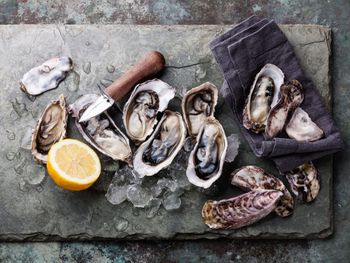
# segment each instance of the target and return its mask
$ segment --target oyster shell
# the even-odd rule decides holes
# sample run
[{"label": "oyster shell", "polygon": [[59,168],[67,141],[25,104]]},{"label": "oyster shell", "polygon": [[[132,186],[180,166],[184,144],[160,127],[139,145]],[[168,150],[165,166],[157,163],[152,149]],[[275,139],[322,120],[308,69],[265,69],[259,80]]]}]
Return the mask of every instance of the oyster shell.
[{"label": "oyster shell", "polygon": [[245,190],[249,191],[257,189],[278,190],[284,193],[275,209],[276,214],[282,217],[290,216],[293,212],[294,206],[294,200],[290,193],[281,180],[270,174],[260,167],[249,165],[250,166],[245,166],[238,169],[231,174],[231,184],[241,188]]},{"label": "oyster shell", "polygon": [[128,135],[136,144],[140,144],[142,142],[152,133],[157,122],[157,114],[164,111],[167,107],[169,102],[175,95],[175,89],[159,79],[152,79],[154,80],[147,81],[136,86],[124,107],[123,112],[123,120],[126,131]]},{"label": "oyster shell", "polygon": [[319,175],[318,171],[311,161],[300,166],[289,172],[285,173],[287,179],[291,187],[293,193],[299,200],[303,201],[310,202],[314,200],[318,194],[320,189]]},{"label": "oyster shell", "polygon": [[182,109],[183,115],[187,128],[188,132],[190,136],[197,136],[198,132],[205,121],[208,117],[213,117],[218,98],[218,91],[216,86],[209,82],[206,82],[199,86],[191,89],[185,93],[182,102]]},{"label": "oyster shell", "polygon": [[243,125],[245,128],[257,133],[261,132],[265,130],[266,123],[271,109],[277,104],[280,92],[280,88],[284,81],[284,75],[282,71],[276,66],[272,64],[266,64],[260,71],[256,76],[250,90],[243,112]]},{"label": "oyster shell", "polygon": [[62,80],[64,80],[68,73],[72,68],[72,62],[71,58],[67,57],[56,57],[46,61],[42,65],[32,68],[31,70],[24,74],[20,84],[20,87],[23,92],[33,95],[38,95],[49,90],[57,88],[57,87]]},{"label": "oyster shell", "polygon": [[53,101],[47,105],[38,121],[36,126],[33,132],[31,146],[31,150],[34,158],[38,163],[42,164],[46,164],[47,160],[47,155],[52,145],[62,139],[66,136],[66,128],[68,115],[66,109],[66,103],[64,95],[60,95],[58,99]]},{"label": "oyster shell", "polygon": [[105,112],[85,122],[80,123],[79,120],[84,111],[99,97],[95,94],[87,94],[82,96],[68,107],[69,111],[75,119],[75,124],[81,134],[85,140],[101,153],[110,157],[115,160],[120,160],[129,163],[131,162],[132,151],[129,144],[129,140],[117,126],[113,120],[107,112]]},{"label": "oyster shell", "polygon": [[254,223],[266,216],[275,209],[280,199],[283,195],[282,191],[272,190],[265,190],[257,189],[241,195],[228,199],[217,201],[208,200],[204,205],[202,209],[202,216],[206,225],[213,229],[237,229]]},{"label": "oyster shell", "polygon": [[323,132],[311,119],[307,113],[302,108],[298,107],[295,111],[288,124],[286,125],[285,130],[289,137],[294,139],[298,141],[314,141],[318,140],[323,137],[324,133]]},{"label": "oyster shell", "polygon": [[304,93],[303,88],[300,82],[296,80],[291,80],[281,86],[280,93],[281,93],[281,97],[276,106],[272,108],[268,117],[265,132],[267,137],[271,139],[277,136],[284,128],[287,122],[288,118],[293,114],[295,109],[303,102],[304,98]]},{"label": "oyster shell", "polygon": [[186,128],[180,113],[169,111],[165,111],[163,116],[152,135],[143,143],[139,147],[134,156],[133,165],[134,169],[141,177],[154,175],[171,164],[171,163],[177,154],[181,149],[184,143],[186,135]]},{"label": "oyster shell", "polygon": [[220,123],[214,118],[208,118],[202,126],[196,138],[196,143],[190,154],[188,165],[186,172],[189,182],[197,186],[205,188],[209,188],[221,175],[227,149],[227,139],[224,131]]}]

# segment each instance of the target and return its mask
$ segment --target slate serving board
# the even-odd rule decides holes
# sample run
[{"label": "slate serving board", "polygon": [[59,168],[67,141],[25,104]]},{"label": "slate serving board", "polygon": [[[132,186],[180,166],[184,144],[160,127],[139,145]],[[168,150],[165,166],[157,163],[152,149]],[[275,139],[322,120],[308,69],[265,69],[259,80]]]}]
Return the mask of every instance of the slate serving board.
[{"label": "slate serving board", "polygon": [[[256,159],[240,134],[230,111],[221,100],[217,108],[216,115],[223,125],[227,135],[234,133],[239,135],[241,142],[239,154],[234,162],[226,165],[221,181],[226,185],[220,193],[211,198],[194,189],[185,193],[182,197],[181,209],[169,212],[162,208],[154,218],[148,219],[143,209],[134,209],[128,201],[116,207],[108,203],[103,193],[92,189],[80,192],[68,192],[57,187],[47,175],[41,184],[35,186],[28,183],[35,181],[37,175],[44,171],[35,165],[24,139],[34,125],[47,103],[62,93],[66,95],[69,104],[82,94],[96,92],[96,84],[104,79],[114,80],[133,63],[143,53],[151,49],[158,49],[166,56],[167,68],[160,78],[177,88],[179,98],[189,88],[209,80],[219,86],[222,82],[222,76],[206,44],[215,36],[227,30],[230,26],[177,26],[75,25],[25,25],[7,26],[0,26],[0,74],[1,78],[0,101],[0,140],[1,144],[0,165],[0,240],[57,240],[90,239],[152,239],[188,239],[225,237],[234,238],[324,238],[332,233],[332,158],[328,157],[315,162],[321,174],[322,186],[319,196],[313,204],[298,204],[292,217],[285,219],[273,215],[252,226],[234,231],[212,231],[202,223],[201,210],[203,203],[208,199],[219,199],[240,193],[239,190],[227,184],[227,178],[232,170],[243,165],[252,164],[259,165],[276,174],[276,170],[268,160]],[[331,33],[329,28],[310,25],[281,25],[308,76],[313,80],[330,108],[331,104],[330,73],[329,74]],[[58,55],[70,55],[74,62],[74,70],[58,88],[35,98],[28,97],[19,90],[19,81],[25,72],[49,58]],[[72,120],[68,131],[70,136],[77,137]],[[178,176],[186,176],[182,169]]]}]

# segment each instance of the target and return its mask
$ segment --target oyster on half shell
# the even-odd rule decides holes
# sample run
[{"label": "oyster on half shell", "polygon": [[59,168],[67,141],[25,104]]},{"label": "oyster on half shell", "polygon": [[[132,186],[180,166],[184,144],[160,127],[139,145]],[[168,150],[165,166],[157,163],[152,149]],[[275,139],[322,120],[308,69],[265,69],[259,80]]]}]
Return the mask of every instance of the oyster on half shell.
[{"label": "oyster on half shell", "polygon": [[47,106],[43,112],[34,130],[32,135],[31,150],[34,158],[38,163],[42,164],[46,164],[47,160],[47,155],[52,145],[62,139],[66,136],[66,128],[68,115],[66,109],[66,103],[64,95],[60,95],[58,99],[53,101],[49,104]]},{"label": "oyster on half shell", "polygon": [[246,102],[243,112],[243,126],[247,129],[257,133],[261,132],[265,130],[266,123],[271,109],[277,104],[279,98],[280,88],[284,81],[284,75],[282,71],[276,66],[272,64],[266,64],[260,71],[256,76],[252,85],[248,96]]},{"label": "oyster on half shell", "polygon": [[195,137],[198,133],[201,127],[205,121],[208,117],[213,117],[218,98],[218,91],[216,86],[209,82],[206,82],[197,87],[191,89],[186,92],[183,98],[182,103],[182,109],[183,115],[187,128],[189,135]]},{"label": "oyster on half shell", "polygon": [[128,135],[136,144],[140,144],[142,142],[152,133],[157,122],[157,114],[164,111],[167,107],[169,102],[175,95],[175,89],[166,83],[158,79],[152,79],[154,80],[147,81],[136,86],[125,105],[123,111],[123,120],[126,131]]},{"label": "oyster on half shell", "polygon": [[38,95],[52,89],[56,88],[62,80],[64,80],[68,73],[72,68],[72,62],[71,58],[67,57],[56,57],[46,61],[42,65],[32,68],[31,70],[24,74],[20,84],[20,87],[22,91],[31,95]]},{"label": "oyster on half shell", "polygon": [[181,149],[184,143],[186,135],[186,128],[181,116],[180,113],[169,111],[167,109],[152,135],[143,143],[139,147],[134,156],[133,165],[134,169],[141,177],[154,175],[171,164],[171,163],[177,154]]},{"label": "oyster on half shell", "polygon": [[107,112],[105,112],[82,123],[79,122],[80,117],[84,112],[99,96],[95,94],[86,94],[77,99],[74,103],[69,106],[69,111],[75,119],[75,124],[81,134],[86,141],[99,151],[115,160],[120,160],[130,164],[131,160],[132,152],[129,144],[129,140],[117,126],[113,120]]},{"label": "oyster on half shell", "polygon": [[224,131],[220,123],[214,118],[207,118],[204,122],[196,138],[196,143],[190,154],[186,172],[189,182],[197,186],[204,188],[209,188],[221,175],[226,154],[227,148],[227,139]]}]

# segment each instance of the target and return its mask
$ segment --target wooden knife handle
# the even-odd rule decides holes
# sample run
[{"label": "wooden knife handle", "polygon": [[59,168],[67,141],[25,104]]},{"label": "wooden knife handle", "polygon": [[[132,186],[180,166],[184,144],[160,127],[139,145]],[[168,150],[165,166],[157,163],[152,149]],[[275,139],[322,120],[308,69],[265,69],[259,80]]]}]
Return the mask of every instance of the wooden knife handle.
[{"label": "wooden knife handle", "polygon": [[106,88],[105,92],[115,100],[119,100],[129,92],[138,82],[159,72],[164,68],[165,62],[164,56],[160,52],[156,51],[151,51],[146,54],[134,65],[130,68],[119,78],[114,81],[111,85]]}]

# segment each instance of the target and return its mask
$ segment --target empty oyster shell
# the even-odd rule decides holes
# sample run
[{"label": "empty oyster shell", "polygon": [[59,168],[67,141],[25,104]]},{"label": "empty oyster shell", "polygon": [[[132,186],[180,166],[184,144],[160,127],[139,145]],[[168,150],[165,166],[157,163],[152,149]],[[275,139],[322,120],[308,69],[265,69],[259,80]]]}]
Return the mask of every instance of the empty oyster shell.
[{"label": "empty oyster shell", "polygon": [[186,135],[186,128],[181,116],[180,113],[170,111],[166,111],[150,138],[140,145],[134,156],[133,165],[134,169],[141,177],[154,175],[171,164],[171,163],[177,154],[181,149],[184,143]]},{"label": "empty oyster shell", "polygon": [[272,175],[268,173],[263,169],[259,167],[250,165],[251,166],[244,166],[238,169],[231,174],[231,184],[232,184],[245,190],[265,189],[272,190],[280,190],[283,194],[275,210],[276,214],[282,217],[290,216],[293,212],[294,206],[294,200],[290,193],[281,180]]},{"label": "empty oyster shell", "polygon": [[136,86],[124,107],[123,114],[123,120],[126,131],[128,135],[136,144],[140,144],[142,142],[152,133],[157,122],[157,113],[162,112],[167,108],[169,102],[175,95],[175,89],[159,79],[152,79],[154,80],[147,81]]},{"label": "empty oyster shell", "polygon": [[323,137],[324,133],[323,132],[311,119],[307,113],[302,108],[298,107],[295,111],[288,124],[286,125],[285,130],[289,137],[294,139],[298,141],[314,141],[318,140]]},{"label": "empty oyster shell", "polygon": [[299,200],[303,201],[310,202],[314,200],[318,194],[320,189],[319,175],[318,171],[311,161],[300,166],[289,172],[286,172],[285,174],[290,185],[293,193]]},{"label": "empty oyster shell", "polygon": [[267,137],[271,139],[275,137],[282,131],[286,124],[289,117],[293,114],[295,109],[303,102],[304,98],[304,93],[303,88],[300,82],[296,80],[291,80],[281,86],[280,93],[281,93],[281,97],[276,106],[272,108],[268,117],[265,132]]},{"label": "empty oyster shell", "polygon": [[21,90],[26,93],[33,95],[37,95],[52,89],[56,88],[62,80],[64,80],[68,73],[72,68],[72,62],[71,58],[67,57],[56,57],[46,61],[41,65],[32,69],[23,75],[20,85]]},{"label": "empty oyster shell", "polygon": [[248,96],[246,102],[243,112],[243,125],[245,128],[257,133],[261,132],[265,130],[266,123],[271,109],[277,104],[280,92],[280,88],[284,81],[284,75],[282,71],[276,66],[272,64],[266,64],[260,71],[256,76],[252,85]]},{"label": "empty oyster shell", "polygon": [[202,209],[202,216],[206,225],[213,229],[237,229],[255,223],[267,215],[276,208],[278,202],[283,194],[281,191],[273,190],[265,190],[257,189],[241,195],[228,199],[217,201],[208,200],[204,205]]},{"label": "empty oyster shell", "polygon": [[80,117],[88,107],[90,105],[99,97],[95,94],[87,94],[82,96],[68,107],[69,111],[75,119],[75,124],[81,134],[86,141],[99,151],[115,160],[119,160],[130,163],[132,154],[128,139],[119,128],[118,128],[113,120],[107,112],[105,112],[85,122],[81,123],[79,121]]},{"label": "empty oyster shell", "polygon": [[187,91],[183,98],[182,103],[182,109],[183,115],[187,128],[188,132],[190,136],[197,136],[198,132],[205,121],[208,117],[213,117],[218,98],[218,91],[216,86],[209,82],[206,82],[199,86],[191,89]]},{"label": "empty oyster shell", "polygon": [[196,143],[190,154],[188,165],[186,172],[189,182],[199,187],[208,188],[221,176],[222,171],[227,149],[227,139],[224,131],[220,123],[214,118],[207,118],[204,122],[196,138]]},{"label": "empty oyster shell", "polygon": [[65,137],[66,133],[66,128],[68,115],[66,110],[66,106],[65,97],[61,94],[58,99],[51,102],[44,110],[35,128],[32,136],[31,149],[33,155],[35,160],[39,163],[46,164],[47,160],[47,155],[52,145]]}]

